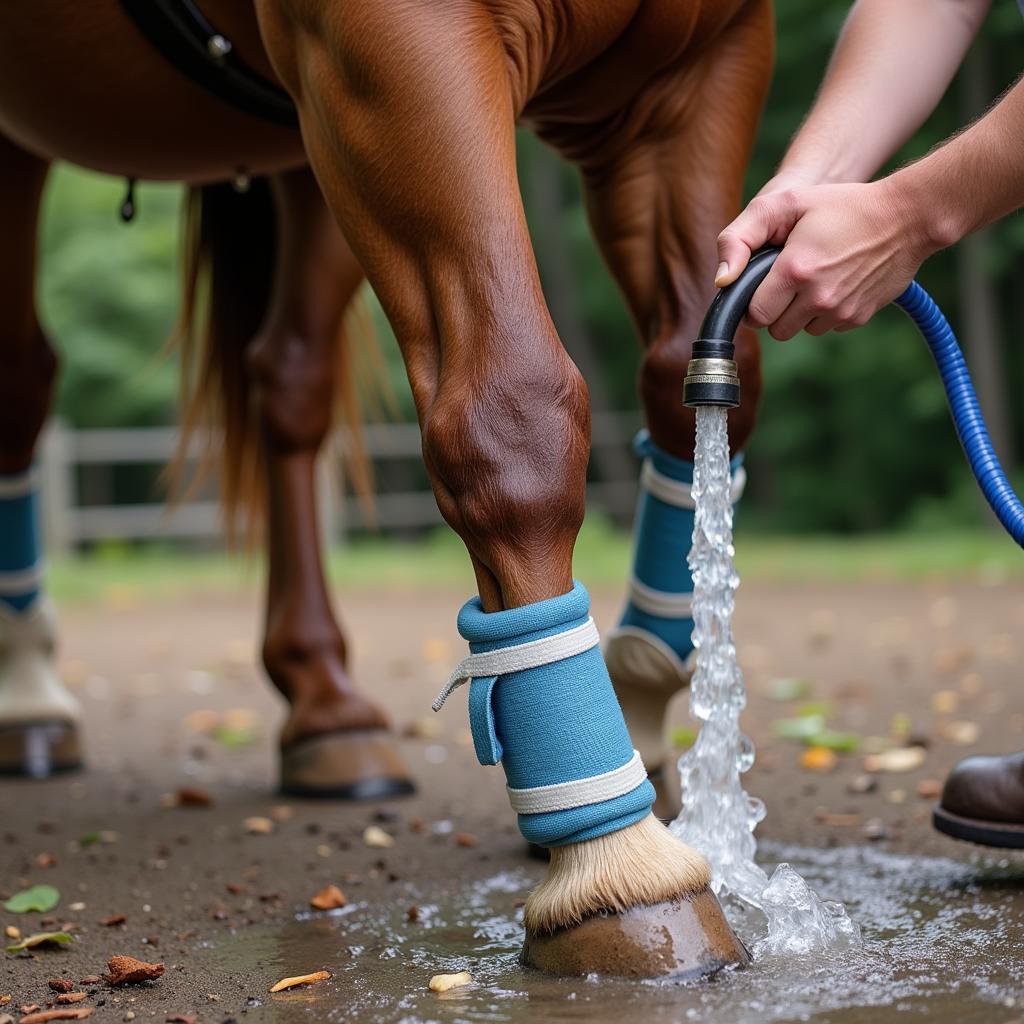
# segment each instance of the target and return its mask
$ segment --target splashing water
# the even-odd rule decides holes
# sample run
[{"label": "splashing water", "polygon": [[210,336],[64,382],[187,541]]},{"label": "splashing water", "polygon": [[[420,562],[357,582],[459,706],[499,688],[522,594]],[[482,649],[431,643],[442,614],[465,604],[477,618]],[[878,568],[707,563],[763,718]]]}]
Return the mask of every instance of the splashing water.
[{"label": "splashing water", "polygon": [[754,764],[754,744],[739,729],[739,718],[747,699],[731,631],[734,595],[739,583],[733,560],[727,409],[708,407],[697,409],[693,493],[696,507],[692,549],[688,561],[694,581],[693,615],[696,668],[691,685],[690,712],[702,724],[693,747],[679,759],[684,809],[669,828],[684,841],[700,850],[711,863],[715,893],[732,897],[761,911],[767,919],[767,935],[754,944],[754,956],[783,953],[797,954],[860,944],[860,932],[841,904],[820,900],[798,873],[783,862],[770,878],[754,861],[757,845],[753,830],[766,814],[764,802],[745,793],[739,776]]}]

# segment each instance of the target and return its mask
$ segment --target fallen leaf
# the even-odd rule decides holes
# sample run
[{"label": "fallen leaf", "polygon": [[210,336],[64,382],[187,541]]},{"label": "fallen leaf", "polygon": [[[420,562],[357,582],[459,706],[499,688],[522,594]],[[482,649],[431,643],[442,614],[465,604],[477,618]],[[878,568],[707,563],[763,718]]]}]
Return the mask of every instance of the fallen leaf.
[{"label": "fallen leaf", "polygon": [[847,753],[854,752],[859,748],[861,740],[860,736],[854,732],[826,729],[808,738],[806,742],[813,746],[826,748],[835,751]]},{"label": "fallen leaf", "polygon": [[84,992],[81,991],[77,992],[68,992],[60,994],[55,1001],[60,1004],[72,1004],[80,1002],[86,999],[88,995]]},{"label": "fallen leaf", "polygon": [[462,987],[471,984],[473,980],[472,975],[468,972],[464,971],[452,974],[439,974],[432,977],[429,982],[428,987],[430,991],[437,993],[442,993],[458,987]]},{"label": "fallen leaf", "polygon": [[120,913],[115,913],[99,921],[102,926],[113,927],[125,923],[127,920],[127,915]]},{"label": "fallen leaf", "polygon": [[457,846],[464,847],[475,847],[478,841],[475,835],[467,833],[456,833],[454,837],[454,841]]},{"label": "fallen leaf", "polygon": [[341,908],[347,904],[347,900],[340,888],[332,884],[317,892],[310,900],[310,905],[316,910],[328,910]]},{"label": "fallen leaf", "polygon": [[816,820],[822,824],[833,827],[854,827],[861,823],[861,815],[857,813],[836,813],[823,810],[815,814]]},{"label": "fallen leaf", "polygon": [[154,964],[142,961],[126,955],[116,955],[109,960],[107,965],[108,971],[107,980],[112,986],[116,986],[154,980],[163,975],[165,971],[165,965],[161,963]]},{"label": "fallen leaf", "polygon": [[45,913],[56,907],[60,900],[60,893],[56,887],[49,885],[36,885],[22,891],[9,898],[3,905],[5,910],[14,913],[38,912]]},{"label": "fallen leaf", "polygon": [[805,716],[775,720],[772,726],[773,733],[779,738],[804,741],[815,735],[824,731],[826,727],[825,718],[819,713]]},{"label": "fallen leaf", "polygon": [[301,985],[311,984],[326,980],[328,980],[331,976],[329,972],[325,970],[321,970],[313,973],[299,976],[284,978],[273,985],[269,990],[272,994]]},{"label": "fallen leaf", "polygon": [[187,807],[205,808],[213,806],[214,802],[213,798],[203,789],[196,787],[179,787],[175,794],[178,806]]},{"label": "fallen leaf", "polygon": [[45,1024],[50,1021],[63,1020],[79,1020],[88,1018],[93,1012],[93,1007],[80,1007],[46,1010],[27,1014],[19,1019],[18,1024]]},{"label": "fallen leaf", "polygon": [[6,952],[15,953],[28,949],[50,944],[57,945],[65,945],[74,941],[74,937],[66,931],[37,933],[24,938],[12,945],[6,947]]},{"label": "fallen leaf", "polygon": [[371,825],[366,828],[363,833],[363,841],[368,847],[389,848],[393,846],[395,841],[394,837],[376,825]]},{"label": "fallen leaf", "polygon": [[828,772],[835,768],[838,760],[836,754],[830,749],[823,747],[811,747],[801,753],[800,764],[804,769],[817,772]]},{"label": "fallen leaf", "polygon": [[273,833],[275,826],[273,821],[266,817],[254,816],[245,819],[243,825],[246,832],[250,834],[267,835]]},{"label": "fallen leaf", "polygon": [[801,699],[810,695],[812,688],[810,681],[801,678],[790,677],[773,680],[766,689],[766,696],[772,700],[782,702]]},{"label": "fallen leaf", "polygon": [[899,773],[912,771],[919,767],[925,762],[926,752],[923,747],[917,746],[897,748],[876,754],[871,754],[865,757],[864,762],[865,770],[872,773]]},{"label": "fallen leaf", "polygon": [[695,743],[697,735],[697,731],[691,727],[685,726],[678,726],[671,729],[670,734],[670,742],[674,749],[681,750],[689,749]]}]

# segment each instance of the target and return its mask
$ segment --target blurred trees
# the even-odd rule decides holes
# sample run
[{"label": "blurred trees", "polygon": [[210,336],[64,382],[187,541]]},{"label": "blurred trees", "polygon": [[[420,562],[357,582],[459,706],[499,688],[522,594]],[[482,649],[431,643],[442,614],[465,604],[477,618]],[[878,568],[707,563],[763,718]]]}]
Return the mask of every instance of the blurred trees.
[{"label": "blurred trees", "polygon": [[[766,401],[750,454],[751,484],[743,520],[768,529],[858,531],[897,526],[977,522],[980,508],[951,426],[937,373],[921,340],[896,311],[885,311],[862,331],[821,339],[801,338],[784,345],[765,340]],[[117,216],[125,183],[60,168],[47,197],[41,296],[44,318],[64,353],[59,412],[77,426],[163,423],[173,418],[175,365],[158,354],[176,315],[178,188],[160,185],[140,186],[136,222],[123,226]],[[548,299],[572,350],[612,409],[635,408],[634,381],[639,354],[624,306],[589,237],[574,171],[554,164],[552,156],[532,139],[524,139],[520,154],[524,190]],[[958,327],[970,360],[977,363],[999,430],[1004,458],[1024,449],[1024,353],[1009,341],[1024,316],[1024,291],[1014,284],[1024,249],[1024,220],[1013,216],[959,250],[939,255],[927,264],[920,277]],[[747,182],[751,194],[769,177],[813,97],[847,6],[846,0],[777,0],[779,39],[777,72]],[[997,0],[985,29],[981,69],[998,92],[1019,74],[1024,24],[1013,0]],[[978,90],[978,65],[972,80],[956,84],[929,122],[898,158],[919,155],[963,124]],[[400,407],[409,414],[408,392],[392,342],[386,353]]]}]

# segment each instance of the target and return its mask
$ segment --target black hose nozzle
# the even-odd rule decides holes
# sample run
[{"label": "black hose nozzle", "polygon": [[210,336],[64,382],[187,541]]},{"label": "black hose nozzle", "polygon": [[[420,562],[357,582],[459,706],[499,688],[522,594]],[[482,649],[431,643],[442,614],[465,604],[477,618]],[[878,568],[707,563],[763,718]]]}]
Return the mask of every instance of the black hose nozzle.
[{"label": "black hose nozzle", "polygon": [[767,247],[753,254],[745,269],[735,281],[718,292],[702,323],[698,340],[694,343],[683,386],[683,404],[688,407],[711,406],[737,407],[740,403],[740,383],[734,357],[734,336],[753,295],[782,251],[780,247]]}]

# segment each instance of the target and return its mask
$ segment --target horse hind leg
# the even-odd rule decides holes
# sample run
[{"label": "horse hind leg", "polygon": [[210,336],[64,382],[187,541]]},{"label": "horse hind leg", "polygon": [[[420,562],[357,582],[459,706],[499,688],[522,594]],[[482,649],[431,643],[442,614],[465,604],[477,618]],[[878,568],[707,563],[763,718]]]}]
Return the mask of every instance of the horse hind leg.
[{"label": "horse hind leg", "polygon": [[[739,208],[743,178],[771,70],[771,11],[765,0],[751,0],[699,60],[655,81],[637,102],[636,116],[625,119],[631,131],[614,140],[610,148],[582,158],[588,210],[597,241],[626,298],[645,346],[639,384],[648,427],[636,445],[645,462],[634,532],[634,564],[625,608],[618,628],[607,637],[605,658],[634,739],[659,788],[658,815],[674,818],[679,808],[678,783],[664,735],[670,700],[688,683],[692,669],[692,580],[687,566],[694,512],[691,493],[695,414],[682,406],[680,395],[692,344],[713,292],[717,234]],[[743,387],[743,403],[728,418],[732,452],[741,452],[754,427],[762,383],[756,332],[743,327],[737,335],[737,356]],[[733,500],[739,497],[744,476],[734,463]],[[735,98],[723,107],[716,99],[724,94]]]},{"label": "horse hind leg", "polygon": [[78,703],[58,678],[54,665],[55,619],[43,592],[42,555],[37,472],[33,464],[36,445],[50,407],[57,358],[39,325],[34,304],[36,241],[40,202],[49,164],[26,153],[0,135],[0,219],[6,237],[0,251],[0,359],[5,371],[0,377],[0,773],[38,777],[80,766]]},{"label": "horse hind leg", "polygon": [[269,676],[291,705],[281,736],[281,787],[286,794],[341,799],[378,799],[411,793],[415,789],[381,709],[358,691],[349,674],[346,641],[332,609],[323,570],[315,490],[317,458],[330,428],[338,375],[347,371],[338,362],[340,332],[347,308],[363,280],[363,272],[328,212],[312,174],[306,170],[276,176],[273,187],[279,230],[276,278],[268,316],[246,359],[261,428],[268,511],[269,567],[263,660]]}]

